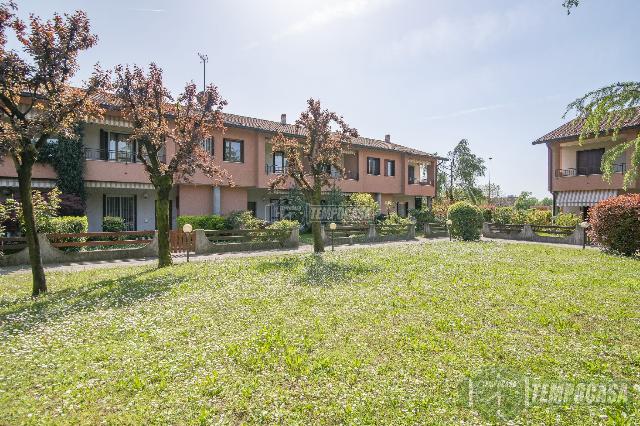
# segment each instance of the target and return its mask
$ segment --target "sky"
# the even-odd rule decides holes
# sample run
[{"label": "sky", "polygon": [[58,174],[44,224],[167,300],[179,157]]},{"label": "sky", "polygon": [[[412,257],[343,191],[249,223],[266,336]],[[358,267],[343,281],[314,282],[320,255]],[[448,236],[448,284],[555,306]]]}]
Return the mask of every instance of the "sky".
[{"label": "sky", "polygon": [[[618,81],[637,80],[639,67],[637,21],[640,16],[639,0],[586,0],[568,16],[560,0],[129,0],[92,1],[86,0],[18,0],[19,15],[26,17],[30,12],[48,18],[55,11],[62,13],[85,10],[99,39],[97,46],[81,55],[79,79],[86,78],[97,61],[107,70],[118,64],[147,65],[154,61],[164,69],[166,85],[177,95],[188,81],[202,82],[202,66],[196,53],[208,54],[206,81],[216,84],[229,103],[226,112],[277,120],[286,112],[289,122],[298,117],[309,97],[319,98],[325,107],[342,115],[363,136],[382,139],[389,133],[393,142],[444,155],[462,138],[468,139],[473,152],[487,159],[492,182],[500,185],[502,195],[529,191],[539,197],[547,196],[547,151],[545,146],[532,146],[531,142],[562,124],[566,105],[588,91]],[[478,183],[488,182],[488,173]]]}]

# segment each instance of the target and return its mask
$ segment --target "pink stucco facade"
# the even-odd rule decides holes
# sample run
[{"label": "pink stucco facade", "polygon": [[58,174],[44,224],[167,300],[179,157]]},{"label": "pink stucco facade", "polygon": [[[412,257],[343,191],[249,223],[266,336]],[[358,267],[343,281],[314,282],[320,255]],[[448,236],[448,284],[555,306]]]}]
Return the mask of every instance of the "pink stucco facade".
[{"label": "pink stucco facade", "polygon": [[[172,219],[179,215],[227,214],[234,211],[247,209],[250,205],[261,216],[265,206],[278,196],[269,192],[270,182],[275,178],[271,143],[274,133],[257,128],[227,126],[226,130],[213,135],[213,161],[230,174],[233,182],[216,183],[201,173],[197,173],[187,182],[177,182],[172,195]],[[99,122],[85,123],[82,141],[86,156],[84,175],[87,187],[91,230],[99,230],[103,215],[115,214],[106,210],[107,197],[131,197],[140,205],[137,210],[143,217],[131,220],[138,228],[153,228],[155,221],[152,216],[155,194],[143,165],[136,160],[134,155],[124,159],[107,157],[113,154],[110,144],[106,151],[100,140],[101,134],[109,134],[109,142],[118,139],[113,135],[126,136],[132,129],[121,117],[109,115]],[[426,155],[417,155],[392,149],[381,149],[354,144],[345,156],[345,168],[349,168],[349,175],[336,179],[334,183],[346,193],[365,192],[371,193],[379,201],[390,201],[413,207],[415,197],[435,197],[435,179],[437,172],[437,158]],[[242,141],[243,153],[241,162],[228,162],[223,159],[224,144],[226,140]],[[39,164],[34,167],[33,178],[54,186],[57,177],[52,166]],[[7,158],[0,165],[0,183],[15,185],[16,172],[11,159]],[[367,174],[368,157],[379,159],[380,175]],[[175,148],[171,142],[166,145],[167,161],[174,155]],[[387,176],[385,172],[387,162],[394,162],[394,176]],[[414,165],[414,178],[409,178],[409,167]]]}]

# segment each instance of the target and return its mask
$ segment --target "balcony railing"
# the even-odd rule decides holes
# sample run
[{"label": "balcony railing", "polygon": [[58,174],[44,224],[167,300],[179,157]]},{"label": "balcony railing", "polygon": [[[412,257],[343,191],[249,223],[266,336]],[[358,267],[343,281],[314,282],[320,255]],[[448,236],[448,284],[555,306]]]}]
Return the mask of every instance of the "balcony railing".
[{"label": "balcony railing", "polygon": [[287,167],[285,166],[278,166],[266,164],[265,167],[265,173],[269,175],[270,174],[283,174],[287,172]]},{"label": "balcony railing", "polygon": [[408,184],[413,185],[433,186],[433,179],[429,178],[418,179],[414,177],[409,176],[408,179]]},{"label": "balcony railing", "polygon": [[[601,175],[603,173],[599,167],[583,167],[580,168],[556,169],[555,173],[555,177],[559,178],[579,176],[597,175]],[[621,163],[619,164],[614,164],[613,171],[615,173],[624,173],[626,170],[626,163]]]},{"label": "balcony railing", "polygon": [[132,163],[136,162],[136,158],[135,154],[129,151],[104,150],[100,149],[89,148],[85,148],[85,160],[93,160],[112,161],[117,162]]},{"label": "balcony railing", "polygon": [[[103,150],[99,149],[89,148],[85,148],[85,160],[94,160],[109,161],[127,163],[135,163],[138,161],[135,153],[128,151]],[[166,161],[165,155],[161,154],[157,156],[159,157],[160,162],[165,163]]]}]

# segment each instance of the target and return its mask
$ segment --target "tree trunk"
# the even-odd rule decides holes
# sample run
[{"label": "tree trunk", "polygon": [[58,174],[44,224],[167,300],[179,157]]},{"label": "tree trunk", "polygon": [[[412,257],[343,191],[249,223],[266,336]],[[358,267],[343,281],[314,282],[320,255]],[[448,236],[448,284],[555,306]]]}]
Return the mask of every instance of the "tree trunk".
[{"label": "tree trunk", "polygon": [[[322,238],[321,229],[322,224],[320,220],[314,220],[312,223],[312,228],[314,251],[315,253],[319,253],[324,252],[324,242]],[[321,202],[321,188],[315,188],[313,194],[311,198],[311,203],[316,206],[320,206]]]},{"label": "tree trunk", "polygon": [[169,195],[172,185],[171,181],[167,179],[164,179],[157,188],[157,193],[158,199],[156,205],[156,215],[158,238],[158,267],[160,268],[172,265],[172,260],[170,248],[169,233],[170,229],[169,216]]},{"label": "tree trunk", "polygon": [[14,159],[18,176],[19,186],[20,200],[22,208],[25,232],[29,253],[30,262],[32,271],[32,296],[36,297],[47,292],[47,285],[40,252],[40,248],[33,209],[31,181],[32,175],[32,169],[35,159],[31,158],[28,154],[24,154],[20,164]]}]

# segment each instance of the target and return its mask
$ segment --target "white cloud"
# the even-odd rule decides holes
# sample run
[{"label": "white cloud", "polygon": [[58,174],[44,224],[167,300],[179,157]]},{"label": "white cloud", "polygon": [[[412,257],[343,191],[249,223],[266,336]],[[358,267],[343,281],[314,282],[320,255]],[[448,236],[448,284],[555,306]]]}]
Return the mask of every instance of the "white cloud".
[{"label": "white cloud", "polygon": [[[270,42],[275,42],[285,38],[316,30],[337,21],[351,19],[372,12],[395,2],[395,0],[338,0],[320,9],[314,10],[297,20],[291,25],[269,38]],[[263,41],[257,41],[245,46],[246,49],[254,48],[264,43]]]},{"label": "white cloud", "polygon": [[468,49],[481,50],[494,45],[518,31],[522,31],[531,26],[536,19],[534,11],[524,5],[520,5],[512,9],[496,12],[487,12],[472,16],[437,17],[426,26],[409,31],[391,45],[391,52],[399,55],[436,54],[454,50],[463,51]]}]

